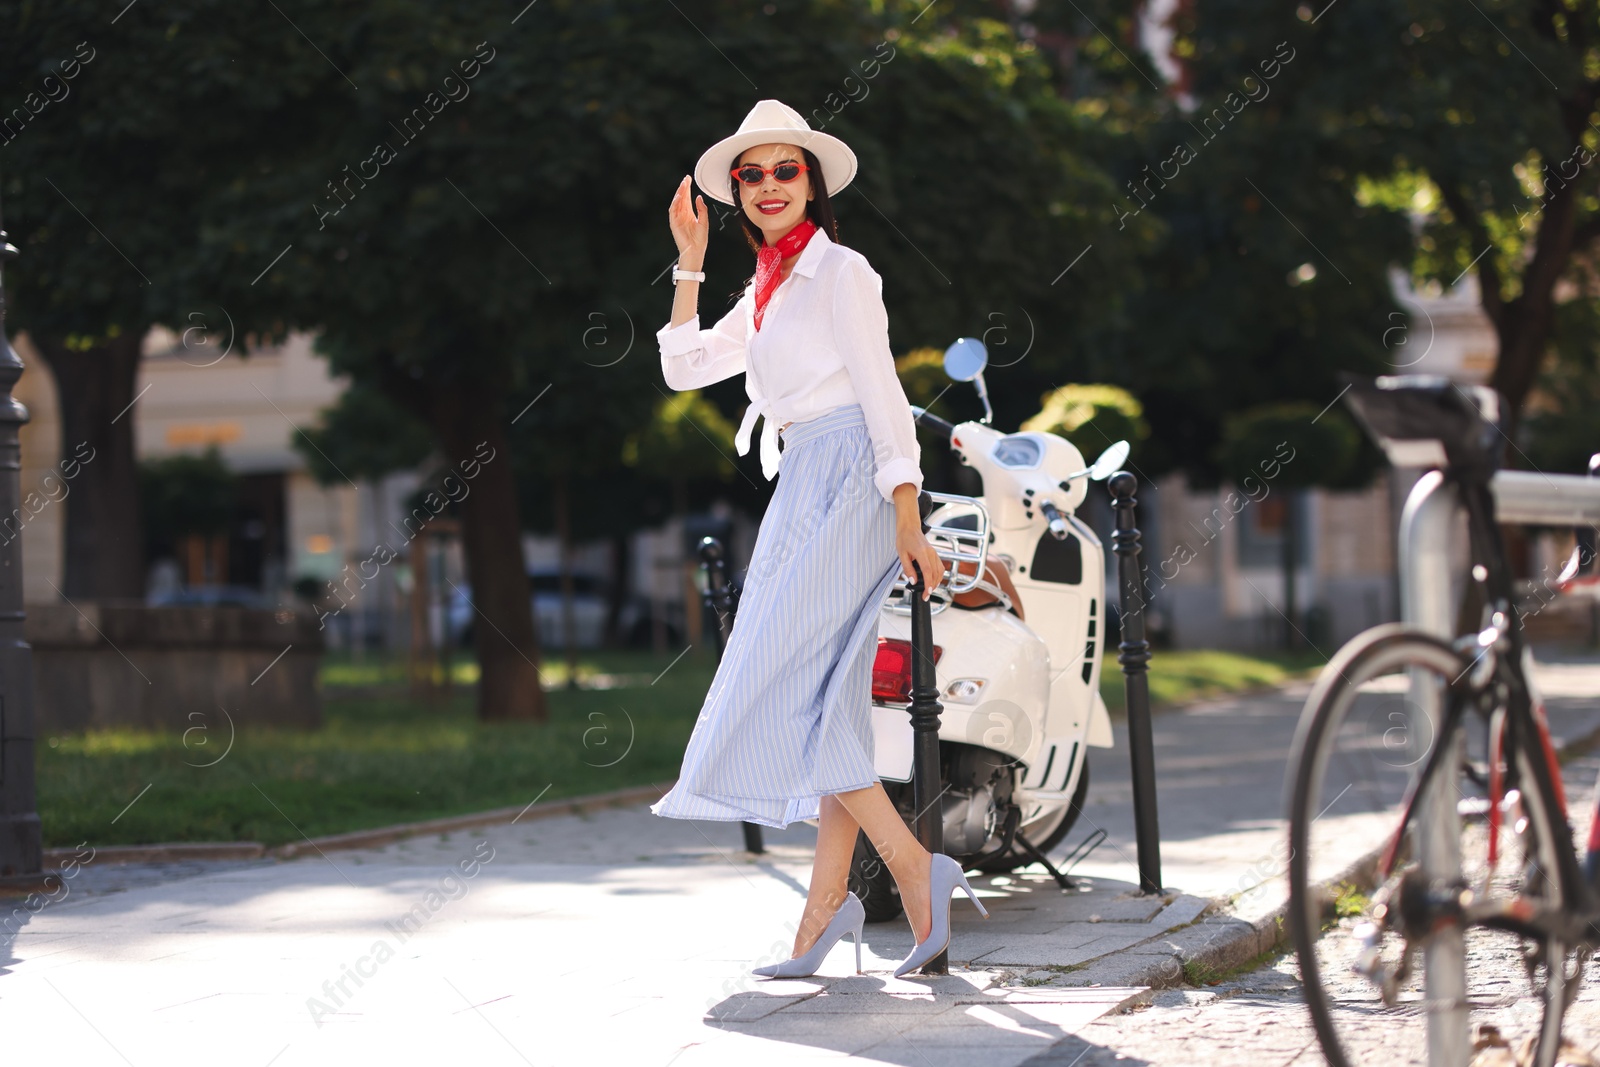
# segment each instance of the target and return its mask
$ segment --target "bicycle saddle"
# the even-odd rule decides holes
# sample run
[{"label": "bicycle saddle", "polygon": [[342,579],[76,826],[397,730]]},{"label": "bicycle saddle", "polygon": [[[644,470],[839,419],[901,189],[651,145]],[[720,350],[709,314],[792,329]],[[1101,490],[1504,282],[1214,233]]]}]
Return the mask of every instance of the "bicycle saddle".
[{"label": "bicycle saddle", "polygon": [[1499,393],[1486,385],[1464,385],[1438,375],[1386,375],[1373,379],[1344,374],[1340,377],[1349,384],[1344,398],[1363,429],[1381,446],[1392,464],[1399,467],[1447,468],[1485,478],[1501,467],[1506,440],[1502,427],[1505,406]]}]

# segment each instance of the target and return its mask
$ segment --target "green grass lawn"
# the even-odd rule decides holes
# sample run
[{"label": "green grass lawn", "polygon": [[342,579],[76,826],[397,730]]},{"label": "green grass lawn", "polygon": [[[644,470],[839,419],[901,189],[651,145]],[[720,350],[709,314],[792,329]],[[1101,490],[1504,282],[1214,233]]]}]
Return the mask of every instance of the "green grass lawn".
[{"label": "green grass lawn", "polygon": [[461,664],[452,702],[438,709],[404,698],[403,666],[330,657],[324,671],[324,725],[319,731],[240,730],[225,758],[226,726],[213,723],[207,734],[170,732],[121,729],[39,740],[38,801],[47,846],[253,840],[272,845],[322,835],[528,803],[541,794],[547,800],[671,780],[678,773],[683,750],[715,669],[690,653],[650,684],[673,658],[623,653],[584,657],[579,675],[607,674],[629,684],[609,689],[565,689],[563,663],[543,664],[551,713],[548,725],[521,723],[482,724],[475,719],[472,688],[477,666]]},{"label": "green grass lawn", "polygon": [[[1315,671],[1324,663],[1323,658],[1310,650],[1300,653],[1246,654],[1214,650],[1157,650],[1152,655],[1148,677],[1153,707],[1158,708],[1184,704],[1199,699],[1269,687]],[[1103,660],[1100,679],[1101,694],[1114,718],[1125,714],[1124,676],[1115,653],[1108,653]]]},{"label": "green grass lawn", "polygon": [[[330,655],[323,669],[324,726],[318,731],[240,730],[229,748],[225,725],[212,723],[206,732],[111,730],[40,739],[37,749],[39,807],[47,846],[253,840],[273,845],[311,837],[452,815],[668,781],[676,776],[687,740],[715,669],[708,657],[609,652],[582,656],[578,678],[610,687],[565,689],[565,664],[554,655],[543,664],[551,715],[549,724],[480,724],[473,713],[476,665],[459,653],[452,701],[438,709],[406,698],[403,663]],[[1317,663],[1315,657],[1276,659],[1209,651],[1157,652],[1149,682],[1157,705],[1271,685]],[[1102,690],[1114,715],[1122,708],[1122,676],[1113,656],[1102,670]]]}]

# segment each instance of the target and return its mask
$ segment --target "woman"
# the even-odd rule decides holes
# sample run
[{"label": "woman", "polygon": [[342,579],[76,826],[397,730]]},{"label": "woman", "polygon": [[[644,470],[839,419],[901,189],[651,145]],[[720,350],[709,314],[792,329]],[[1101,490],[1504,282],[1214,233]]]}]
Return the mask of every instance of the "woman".
[{"label": "woman", "polygon": [[858,971],[863,905],[846,887],[858,831],[863,831],[894,876],[917,944],[895,975],[915,970],[948,947],[950,899],[957,885],[983,910],[955,860],[926,851],[913,837],[873,771],[869,678],[876,648],[877,613],[898,573],[930,576],[924,599],[943,574],[943,563],[924,535],[916,503],[922,482],[914,423],[890,353],[880,279],[860,253],[839,244],[829,197],[855,177],[856,157],[841,140],[810,129],[797,112],[775,100],[761,100],[734,134],[704,152],[694,175],[703,192],[738,208],[739,223],[757,256],[756,273],[737,304],[710,330],[700,330],[696,305],[710,223],[702,196],[691,209],[686,175],[670,204],[669,221],[679,252],[671,322],[657,333],[665,382],[676,390],[697,388],[744,372],[750,403],[736,437],[737,451],[746,455],[755,418],[764,416],[760,453],[765,478],[784,470],[760,526],[732,634],[687,748],[679,781],[651,810],[666,817],[756,822],[781,828],[795,819],[820,820],[811,883],[790,959],[754,972],[777,977],[809,976],[846,931],[854,935]]}]

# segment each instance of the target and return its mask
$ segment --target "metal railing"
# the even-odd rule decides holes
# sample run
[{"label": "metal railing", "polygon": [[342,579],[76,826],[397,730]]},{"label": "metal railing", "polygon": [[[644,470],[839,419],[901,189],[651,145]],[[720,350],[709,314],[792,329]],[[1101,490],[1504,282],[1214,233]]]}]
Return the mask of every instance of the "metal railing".
[{"label": "metal railing", "polygon": [[[944,505],[928,515],[928,520],[940,515],[942,522],[924,521],[925,536],[941,558],[951,564],[948,582],[936,585],[928,602],[933,615],[947,608],[953,597],[978,587],[985,571],[990,533],[990,516],[983,501],[973,497],[922,490],[920,494],[932,502]],[[912,614],[906,578],[901,574],[889,592],[886,609],[902,615]],[[945,524],[967,513],[965,508],[977,517],[977,527],[973,529]],[[970,576],[960,569],[960,564],[975,564]]]}]

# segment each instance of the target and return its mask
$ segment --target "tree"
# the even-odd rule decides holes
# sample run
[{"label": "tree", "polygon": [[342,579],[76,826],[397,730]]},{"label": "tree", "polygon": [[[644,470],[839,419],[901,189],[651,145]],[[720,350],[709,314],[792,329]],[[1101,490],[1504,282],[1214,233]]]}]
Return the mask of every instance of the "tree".
[{"label": "tree", "polygon": [[[1263,500],[1270,491],[1288,492],[1318,486],[1349,486],[1361,452],[1361,435],[1348,416],[1338,409],[1319,411],[1314,404],[1289,402],[1259,406],[1229,417],[1215,463],[1250,499]],[[1281,559],[1284,588],[1285,648],[1295,648],[1300,631],[1296,592],[1296,576],[1302,541],[1295,498],[1291,496],[1284,502]]]},{"label": "tree", "polygon": [[[432,686],[434,649],[420,613],[428,595],[426,566],[420,566],[427,540],[418,541],[434,518],[452,512],[456,495],[470,488],[462,472],[442,469],[429,429],[369,384],[357,381],[341,392],[335,403],[321,412],[319,425],[299,428],[291,443],[320,487],[354,485],[357,478],[371,482],[378,516],[387,524],[379,526],[380,541],[366,549],[365,559],[345,563],[334,578],[297,580],[296,588],[314,607],[323,626],[328,613],[341,613],[350,601],[375,580],[379,586],[374,598],[379,604],[396,574],[387,568],[398,559],[405,559],[412,573],[413,614],[409,667],[414,687]],[[401,510],[399,523],[388,521],[384,479],[392,474],[415,469],[428,462],[430,468]],[[359,649],[362,635],[353,637]]]},{"label": "tree", "polygon": [[1180,23],[1179,46],[1197,61],[1198,81],[1219,90],[1279,39],[1293,41],[1295,75],[1278,80],[1268,107],[1251,106],[1279,135],[1251,161],[1264,169],[1257,182],[1333,261],[1317,261],[1319,269],[1334,262],[1360,286],[1373,250],[1373,234],[1324,224],[1314,208],[1348,219],[1377,211],[1397,221],[1415,219],[1393,261],[1408,269],[1417,287],[1450,286],[1470,271],[1476,276],[1482,306],[1497,335],[1498,351],[1489,381],[1509,402],[1513,429],[1548,354],[1561,301],[1595,297],[1567,291],[1575,255],[1591,250],[1600,234],[1600,181],[1593,163],[1600,144],[1596,99],[1600,84],[1600,7],[1589,0],[1548,3],[1519,0],[1478,8],[1436,0],[1347,0],[1331,11],[1307,3],[1295,10],[1235,0],[1198,4]]},{"label": "tree", "polygon": [[309,67],[323,63],[269,7],[257,9],[213,0],[194,0],[176,11],[138,4],[111,21],[102,6],[81,0],[9,7],[0,32],[0,70],[5,72],[4,99],[21,102],[0,116],[0,198],[21,256],[8,278],[9,325],[25,331],[52,371],[61,407],[61,451],[70,455],[85,444],[95,449],[66,506],[64,594],[68,597],[142,597],[144,585],[139,516],[134,429],[140,347],[150,324],[165,323],[183,336],[187,352],[198,361],[229,343],[242,355],[246,331],[272,331],[272,316],[244,290],[223,309],[194,252],[208,226],[201,206],[209,193],[240,171],[265,167],[283,141],[272,120],[310,93]]},{"label": "tree", "polygon": [[1058,434],[1071,442],[1090,464],[1106,448],[1117,441],[1126,440],[1134,451],[1152,434],[1141,405],[1132,394],[1116,386],[1090,384],[1063,386],[1041,397],[1041,411],[1023,423],[1020,428]]},{"label": "tree", "polygon": [[928,409],[937,403],[952,383],[944,370],[943,362],[944,350],[934,347],[921,347],[907,353],[896,360],[896,371],[911,404]]},{"label": "tree", "polygon": [[[1600,450],[1600,433],[1596,432],[1595,413],[1600,407],[1600,299],[1573,299],[1556,308],[1555,356],[1547,363],[1530,397],[1520,439],[1520,448],[1534,470],[1586,474],[1590,457]],[[1592,264],[1586,263],[1584,293],[1600,294],[1592,276]]]},{"label": "tree", "polygon": [[[1335,59],[1308,51],[1309,18],[1268,4],[1204,0],[1174,8],[1170,57],[1178,66],[1172,79],[1144,48],[1147,7],[1101,0],[1023,5],[1003,0],[954,0],[928,11],[946,27],[1000,13],[1048,66],[1052,83],[1068,110],[1085,119],[1073,148],[1098,161],[1113,178],[1108,222],[1084,228],[1081,257],[1056,288],[1091,286],[1110,256],[1137,255],[1134,282],[1118,281],[1118,296],[1084,318],[1073,334],[1074,358],[1050,365],[1033,396],[1078,380],[1118,384],[1139,398],[1152,433],[1139,450],[1139,470],[1151,476],[1179,468],[1197,485],[1214,485],[1225,476],[1215,463],[1225,424],[1233,414],[1286,398],[1324,405],[1339,395],[1339,371],[1383,372],[1397,306],[1388,287],[1388,265],[1410,258],[1406,217],[1350,195],[1349,145],[1324,143],[1316,102],[1326,84],[1372,78],[1369,70],[1344,78],[1375,50],[1364,42]],[[1343,13],[1344,3],[1315,32]]]},{"label": "tree", "polygon": [[[203,580],[206,541],[226,533],[233,515],[238,492],[238,478],[224,462],[214,442],[201,455],[179,454],[139,463],[136,486],[143,523],[143,543],[156,550],[165,550],[186,561],[190,580]],[[227,575],[219,573],[216,584],[224,583]]]},{"label": "tree", "polygon": [[627,436],[622,443],[621,462],[647,475],[662,479],[671,485],[675,514],[682,516],[689,510],[687,488],[691,479],[712,478],[725,483],[732,479],[735,427],[697,390],[687,390],[661,399],[654,407],[650,421]]},{"label": "tree", "polygon": [[[1060,375],[1076,335],[1131,282],[1132,245],[1107,255],[1093,276],[1069,291],[1051,287],[1088,225],[1110,221],[1109,182],[1072,148],[1087,122],[1055,98],[1045,67],[998,22],[978,22],[953,36],[915,25],[918,5],[893,3],[878,11],[818,1],[771,13],[741,4],[694,10],[692,22],[651,2],[544,2],[510,23],[501,5],[472,0],[438,13],[396,0],[374,6],[345,3],[285,9],[329,57],[314,80],[322,111],[292,113],[303,122],[271,171],[241,174],[211,197],[206,259],[212,277],[273,295],[291,320],[316,327],[334,371],[368,382],[429,427],[447,460],[483,446],[497,456],[533,447],[558,499],[614,469],[621,428],[644,423],[661,390],[646,323],[663,322],[670,296],[661,280],[673,253],[662,215],[671,189],[702,147],[726,135],[753,100],[748,70],[762,71],[759,93],[785,99],[857,150],[863,170],[837,201],[842,240],[864,251],[884,276],[897,346],[966,332],[1002,307],[1028,312],[1040,339],[1017,379]],[[514,465],[490,461],[461,511],[470,578],[492,627],[479,627],[480,713],[489,719],[539,715],[536,648],[522,587]],[[723,292],[751,270],[751,254],[721,214],[705,292]],[[626,321],[634,341],[631,358],[592,360],[588,340],[599,323],[620,337]],[[737,397],[736,382],[707,396]]]},{"label": "tree", "polygon": [[[736,479],[734,425],[697,389],[662,396],[654,408],[650,422],[624,437],[620,461],[641,477],[668,484],[673,515],[682,523],[688,518],[691,506],[690,487],[693,483],[723,491]],[[692,597],[686,597],[686,611],[694,611],[696,606]]]},{"label": "tree", "polygon": [[292,439],[292,446],[306,464],[307,470],[322,487],[349,483],[348,479],[380,480],[392,474],[416,468],[432,455],[434,444],[428,429],[369,383],[357,381],[340,393],[336,402],[320,413],[320,425],[306,428]]}]

